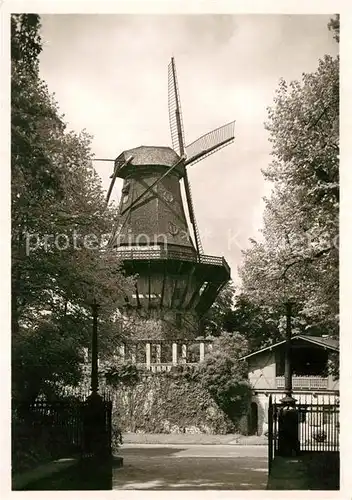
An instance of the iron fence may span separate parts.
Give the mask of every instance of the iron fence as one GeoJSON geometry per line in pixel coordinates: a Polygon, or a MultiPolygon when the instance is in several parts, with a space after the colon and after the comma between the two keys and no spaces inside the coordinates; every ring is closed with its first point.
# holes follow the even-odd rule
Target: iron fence
{"type": "MultiPolygon", "coordinates": [[[[299,453],[310,452],[339,452],[339,398],[334,395],[311,395],[294,396],[298,413],[298,419],[299,453]]],[[[269,471],[274,457],[278,454],[279,446],[278,438],[279,436],[279,415],[280,411],[283,406],[278,397],[274,395],[269,396],[268,419],[268,449],[269,471]]]]}
{"type": "MultiPolygon", "coordinates": [[[[37,401],[33,403],[17,403],[13,410],[12,427],[12,452],[15,469],[20,469],[23,458],[30,453],[36,453],[46,459],[66,458],[75,455],[84,456],[87,452],[87,430],[85,426],[85,413],[87,406],[85,401],[72,400],[68,401],[37,401]]],[[[107,452],[111,452],[111,418],[112,406],[111,402],[105,399],[102,403],[107,452]]]]}

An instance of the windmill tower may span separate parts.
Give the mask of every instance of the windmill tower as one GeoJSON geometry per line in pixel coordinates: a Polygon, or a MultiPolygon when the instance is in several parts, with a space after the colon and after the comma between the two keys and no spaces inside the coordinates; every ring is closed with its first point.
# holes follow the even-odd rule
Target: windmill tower
{"type": "Polygon", "coordinates": [[[119,209],[119,220],[109,244],[114,247],[122,259],[125,272],[138,275],[135,291],[128,299],[128,308],[141,316],[163,321],[170,325],[189,331],[197,331],[199,320],[210,307],[221,289],[230,280],[230,269],[224,258],[204,255],[199,231],[196,220],[187,168],[234,141],[234,121],[206,134],[187,146],[185,140],[175,64],[173,57],[168,68],[168,102],[172,147],[142,146],[122,152],[114,161],[114,170],[107,196],[108,203],[117,177],[124,179],[119,209]],[[192,231],[189,230],[181,194],[181,184],[183,184],[192,231]]]}

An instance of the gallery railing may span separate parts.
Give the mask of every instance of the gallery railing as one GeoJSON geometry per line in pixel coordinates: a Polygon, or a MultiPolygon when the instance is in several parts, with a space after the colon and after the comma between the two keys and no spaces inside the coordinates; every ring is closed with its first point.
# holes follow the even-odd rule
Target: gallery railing
{"type": "Polygon", "coordinates": [[[156,248],[144,247],[146,248],[140,247],[138,249],[132,248],[127,248],[120,247],[116,250],[123,260],[184,260],[192,262],[197,262],[203,264],[222,266],[230,273],[230,268],[226,261],[223,257],[204,255],[199,255],[188,250],[178,250],[160,247],[156,248]]]}

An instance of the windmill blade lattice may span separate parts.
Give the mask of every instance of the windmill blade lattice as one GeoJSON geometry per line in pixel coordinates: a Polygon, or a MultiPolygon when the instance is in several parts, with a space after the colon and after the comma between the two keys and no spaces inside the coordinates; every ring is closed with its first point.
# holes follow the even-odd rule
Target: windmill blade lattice
{"type": "Polygon", "coordinates": [[[235,121],[232,121],[202,136],[190,144],[186,147],[187,159],[185,163],[187,165],[195,163],[216,152],[222,148],[230,144],[234,141],[234,137],[235,121]]]}
{"type": "MultiPolygon", "coordinates": [[[[180,102],[179,89],[177,79],[175,63],[174,58],[171,58],[171,61],[168,67],[168,96],[169,118],[172,143],[173,148],[179,155],[183,156],[185,152],[185,145],[183,123],[180,102]]],[[[198,255],[203,254],[199,230],[196,221],[190,185],[186,169],[183,178],[190,220],[193,227],[194,237],[198,255]]]]}
{"type": "Polygon", "coordinates": [[[184,146],[185,142],[184,137],[184,132],[178,85],[174,58],[172,58],[168,68],[168,97],[169,119],[172,144],[173,148],[180,156],[184,154],[184,146]]]}
{"type": "Polygon", "coordinates": [[[190,220],[192,224],[194,232],[195,242],[197,250],[198,255],[203,254],[203,249],[201,241],[200,234],[196,220],[194,214],[194,209],[192,195],[190,185],[188,178],[187,170],[185,168],[185,173],[183,178],[186,196],[189,212],[190,220]]]}

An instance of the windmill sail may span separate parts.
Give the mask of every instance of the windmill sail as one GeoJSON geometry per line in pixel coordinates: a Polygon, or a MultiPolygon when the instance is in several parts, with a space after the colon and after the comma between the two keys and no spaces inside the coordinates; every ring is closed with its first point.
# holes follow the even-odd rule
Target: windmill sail
{"type": "Polygon", "coordinates": [[[216,152],[222,148],[230,144],[234,141],[234,136],[235,120],[204,135],[193,142],[186,147],[187,158],[185,164],[187,165],[195,163],[216,152]]]}
{"type": "Polygon", "coordinates": [[[181,157],[184,153],[184,133],[182,116],[177,78],[174,58],[172,58],[168,68],[168,97],[169,119],[172,143],[173,148],[181,157]]]}
{"type": "MultiPolygon", "coordinates": [[[[171,61],[168,67],[168,96],[169,118],[172,143],[173,148],[179,155],[183,156],[185,153],[185,145],[183,124],[178,85],[174,58],[171,58],[171,61]]],[[[187,172],[186,170],[183,178],[189,214],[190,220],[193,227],[194,237],[198,255],[199,254],[203,253],[199,231],[195,217],[190,185],[188,178],[187,172]]]]}
{"type": "Polygon", "coordinates": [[[120,169],[132,160],[132,156],[130,157],[126,160],[120,156],[114,161],[114,171],[110,178],[112,179],[107,193],[106,200],[106,204],[108,204],[110,199],[111,194],[116,180],[117,175],[120,169]]]}

